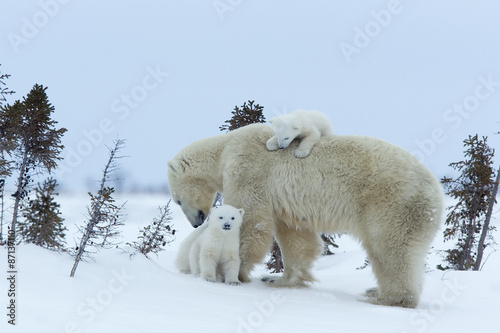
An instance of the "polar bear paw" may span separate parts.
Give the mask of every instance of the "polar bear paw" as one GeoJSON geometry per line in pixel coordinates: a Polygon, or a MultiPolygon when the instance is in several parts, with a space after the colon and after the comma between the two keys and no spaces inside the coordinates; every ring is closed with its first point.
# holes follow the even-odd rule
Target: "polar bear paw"
{"type": "Polygon", "coordinates": [[[241,282],[237,281],[226,281],[228,282],[224,282],[228,285],[233,286],[237,286],[241,285],[241,282]]]}
{"type": "Polygon", "coordinates": [[[307,285],[304,280],[296,279],[286,279],[282,277],[266,276],[261,279],[261,280],[271,287],[282,288],[298,288],[307,287],[307,285]]]}
{"type": "Polygon", "coordinates": [[[215,283],[217,282],[217,278],[213,276],[204,275],[203,277],[206,281],[210,282],[215,283]]]}
{"type": "Polygon", "coordinates": [[[298,149],[296,149],[295,154],[296,157],[299,158],[303,158],[307,157],[310,153],[310,150],[298,149]]]}
{"type": "Polygon", "coordinates": [[[266,148],[271,151],[274,151],[279,149],[278,141],[276,137],[274,136],[268,140],[266,144],[266,148]]]}

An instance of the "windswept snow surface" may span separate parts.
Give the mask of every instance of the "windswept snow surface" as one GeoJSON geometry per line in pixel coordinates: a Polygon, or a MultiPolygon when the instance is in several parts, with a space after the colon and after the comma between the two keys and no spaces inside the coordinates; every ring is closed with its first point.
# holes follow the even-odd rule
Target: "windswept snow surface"
{"type": "MultiPolygon", "coordinates": [[[[167,196],[135,195],[123,197],[127,201],[126,208],[128,215],[123,231],[123,243],[120,249],[103,250],[95,255],[95,262],[81,262],[74,278],[68,277],[74,260],[68,254],[49,251],[32,245],[17,245],[16,326],[7,323],[8,281],[4,278],[0,284],[2,308],[1,332],[202,332],[385,332],[491,332],[499,330],[500,256],[499,252],[485,254],[486,264],[481,272],[442,272],[435,269],[436,264],[442,261],[436,249],[445,248],[440,234],[435,243],[435,249],[429,253],[424,290],[419,307],[415,310],[369,304],[362,295],[366,289],[376,285],[370,268],[356,269],[364,264],[365,254],[357,243],[346,235],[338,239],[339,248],[334,256],[322,257],[316,261],[313,271],[319,281],[306,289],[276,289],[268,287],[259,280],[266,270],[261,266],[253,272],[253,282],[239,286],[229,286],[207,282],[199,278],[177,272],[174,262],[179,244],[192,229],[177,205],[172,207],[177,239],[157,257],[153,255],[150,260],[139,254],[133,255],[132,249],[124,244],[136,239],[139,229],[150,223],[158,213],[157,207],[169,201],[167,196]]],[[[88,201],[87,197],[62,195],[59,199],[68,229],[67,238],[69,246],[74,244],[76,224],[82,225],[86,205],[88,201]]],[[[0,248],[2,272],[7,273],[7,248],[0,248]]],[[[498,225],[496,218],[492,224],[498,225]]]]}

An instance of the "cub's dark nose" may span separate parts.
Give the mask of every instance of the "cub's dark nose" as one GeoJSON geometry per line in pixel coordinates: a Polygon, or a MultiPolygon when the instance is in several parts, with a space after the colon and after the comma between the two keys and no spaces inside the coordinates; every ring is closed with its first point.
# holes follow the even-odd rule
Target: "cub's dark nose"
{"type": "Polygon", "coordinates": [[[227,222],[223,224],[223,229],[226,230],[230,230],[231,228],[231,227],[230,223],[227,222]]]}

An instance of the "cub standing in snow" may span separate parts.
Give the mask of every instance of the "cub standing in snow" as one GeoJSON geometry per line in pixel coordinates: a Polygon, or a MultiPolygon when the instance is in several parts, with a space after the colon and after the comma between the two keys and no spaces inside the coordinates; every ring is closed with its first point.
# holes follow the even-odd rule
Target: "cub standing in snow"
{"type": "Polygon", "coordinates": [[[191,273],[197,275],[201,274],[202,277],[209,281],[214,282],[220,281],[230,285],[239,285],[238,275],[240,266],[239,246],[240,228],[244,213],[244,209],[238,209],[229,205],[223,205],[218,207],[213,207],[210,211],[208,219],[204,224],[192,232],[181,244],[176,263],[177,268],[184,273],[191,273]]]}
{"type": "Polygon", "coordinates": [[[266,148],[270,151],[287,148],[290,143],[296,138],[302,139],[295,153],[296,158],[303,158],[309,155],[312,149],[322,136],[328,136],[333,134],[332,126],[326,115],[318,111],[313,111],[297,110],[297,111],[270,119],[269,122],[272,126],[275,135],[269,139],[266,144],[266,148]]]}

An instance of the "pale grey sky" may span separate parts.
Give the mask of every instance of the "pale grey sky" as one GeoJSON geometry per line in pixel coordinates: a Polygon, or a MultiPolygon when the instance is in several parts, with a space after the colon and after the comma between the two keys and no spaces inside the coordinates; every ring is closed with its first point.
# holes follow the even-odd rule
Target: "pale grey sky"
{"type": "Polygon", "coordinates": [[[500,3],[496,1],[348,1],[249,1],[245,0],[173,1],[68,1],[59,0],[14,1],[0,0],[0,70],[13,76],[6,83],[18,93],[9,102],[26,95],[35,83],[46,85],[49,99],[56,108],[54,119],[69,130],[62,139],[66,148],[56,176],[65,189],[79,189],[98,179],[107,155],[107,148],[117,136],[127,140],[121,172],[128,182],[150,187],[166,184],[166,162],[190,142],[220,133],[219,129],[235,106],[252,99],[263,106],[267,118],[297,109],[316,109],[328,115],[337,134],[354,134],[374,136],[401,146],[415,154],[439,177],[449,173],[448,163],[462,159],[462,141],[470,134],[488,135],[491,147],[500,149],[500,136],[492,134],[500,129],[500,3]]]}

